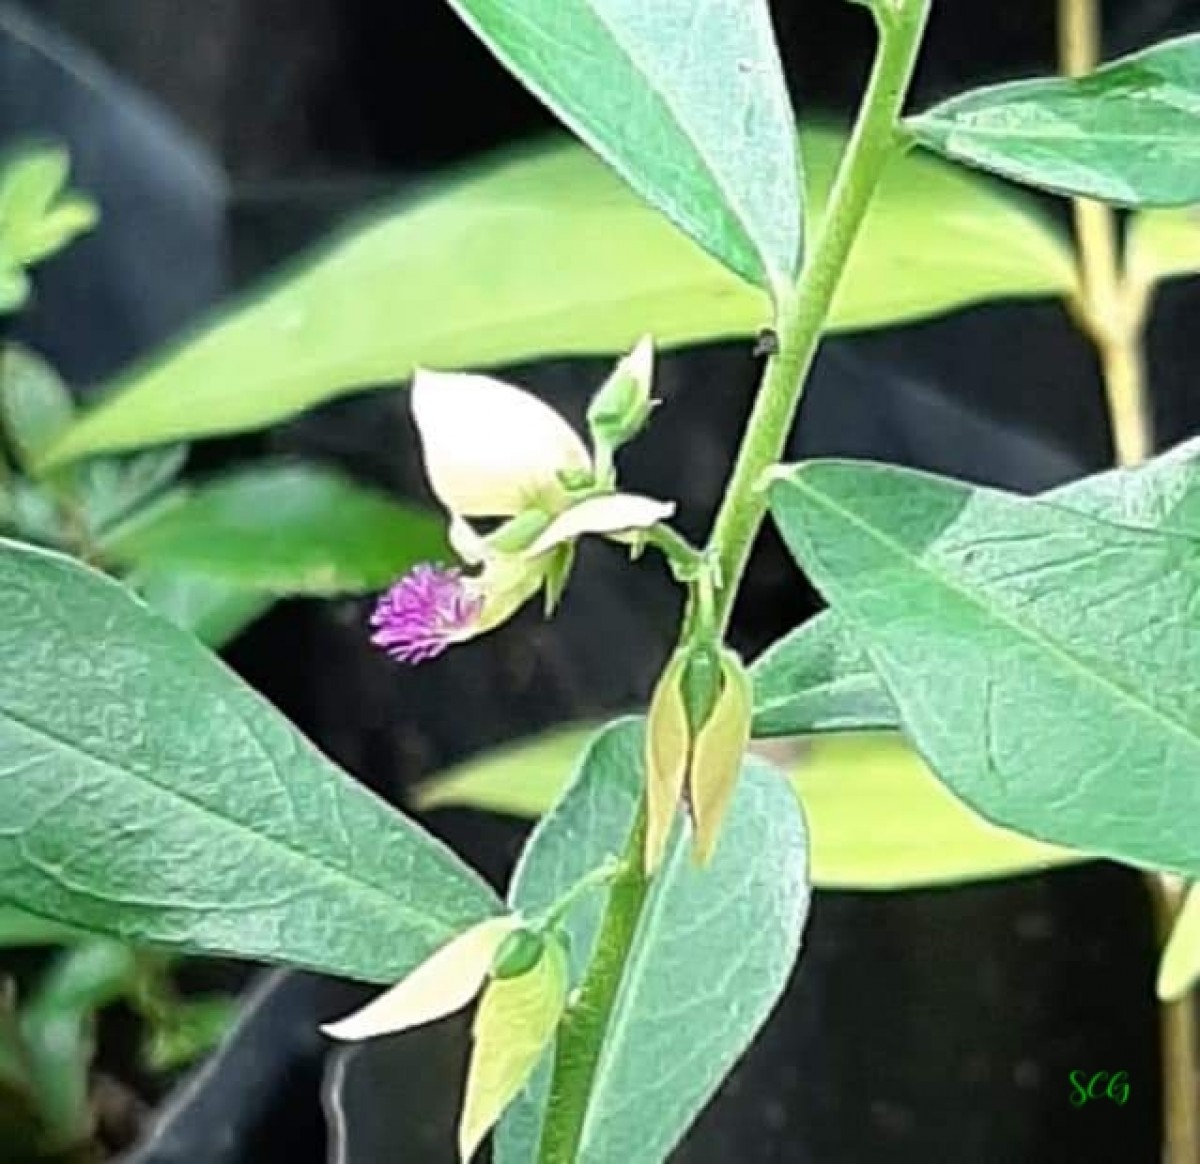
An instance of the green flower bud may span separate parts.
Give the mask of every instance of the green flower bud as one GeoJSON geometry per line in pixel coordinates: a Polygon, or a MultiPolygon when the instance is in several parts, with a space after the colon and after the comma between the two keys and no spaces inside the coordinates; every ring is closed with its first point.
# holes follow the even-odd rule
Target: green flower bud
{"type": "Polygon", "coordinates": [[[653,371],[653,346],[649,336],[640,341],[631,354],[620,361],[610,377],[593,398],[587,413],[587,421],[597,452],[598,465],[610,462],[612,454],[639,434],[647,423],[655,403],[651,398],[653,371]]]}
{"type": "Polygon", "coordinates": [[[543,956],[546,940],[544,935],[522,927],[508,934],[496,952],[491,966],[491,978],[500,980],[517,977],[530,971],[543,956]]]}

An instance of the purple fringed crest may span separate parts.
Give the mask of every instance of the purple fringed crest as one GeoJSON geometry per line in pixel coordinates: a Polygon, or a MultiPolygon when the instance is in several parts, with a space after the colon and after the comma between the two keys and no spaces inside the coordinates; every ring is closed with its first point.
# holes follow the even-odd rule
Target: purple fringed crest
{"type": "Polygon", "coordinates": [[[370,641],[398,661],[415,664],[433,658],[443,652],[461,632],[470,628],[478,619],[483,607],[483,598],[470,592],[459,570],[421,563],[380,596],[370,621],[374,632],[370,641]]]}

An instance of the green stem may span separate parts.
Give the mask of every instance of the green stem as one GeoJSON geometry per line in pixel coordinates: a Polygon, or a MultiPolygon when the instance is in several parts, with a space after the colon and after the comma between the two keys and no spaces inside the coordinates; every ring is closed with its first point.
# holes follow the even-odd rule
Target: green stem
{"type": "Polygon", "coordinates": [[[720,627],[726,627],[753,544],[766,513],[767,501],[761,487],[764,474],[780,461],[841,278],[872,197],[897,144],[899,119],[928,17],[930,0],[877,0],[873,7],[880,33],[880,45],[858,119],[832,188],[822,229],[794,293],[779,304],[778,351],[769,362],[748,422],[747,431],[712,533],[711,546],[716,550],[721,580],[717,616],[720,627]]]}
{"type": "MultiPolygon", "coordinates": [[[[716,631],[724,630],[756,535],[766,513],[766,500],[758,488],[764,473],[780,459],[842,273],[876,187],[898,143],[899,120],[932,0],[871,0],[881,40],[859,115],[829,199],[822,230],[796,288],[779,303],[779,350],[767,366],[706,555],[716,565],[720,586],[714,601],[711,622],[716,631]]],[[[576,999],[569,1008],[558,1034],[550,1093],[539,1150],[540,1164],[575,1164],[583,1138],[589,1099],[611,1017],[649,889],[642,862],[646,817],[644,800],[605,910],[594,955],[576,999]]]]}

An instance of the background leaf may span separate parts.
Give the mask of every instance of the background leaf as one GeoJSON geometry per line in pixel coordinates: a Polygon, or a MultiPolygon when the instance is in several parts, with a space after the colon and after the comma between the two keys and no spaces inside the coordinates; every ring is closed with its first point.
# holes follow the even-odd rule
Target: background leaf
{"type": "Polygon", "coordinates": [[[6,597],[0,629],[0,799],[0,880],[7,900],[43,915],[112,935],[181,949],[277,961],[373,981],[393,982],[460,930],[498,907],[486,886],[447,850],[332,765],[267,704],[185,634],[141,604],[117,583],[68,559],[10,543],[0,543],[0,592],[6,597]]]}
{"type": "Polygon", "coordinates": [[[906,122],[920,143],[952,158],[999,173],[1013,180],[1064,194],[1086,196],[1126,206],[1175,206],[1200,201],[1200,35],[1191,35],[1133,54],[1081,78],[1045,78],[998,85],[958,96],[906,122]]]}
{"type": "Polygon", "coordinates": [[[771,487],[772,511],[793,554],[868,651],[900,712],[904,729],[948,786],[990,820],[1035,837],[1141,865],[1195,874],[1200,867],[1200,787],[1193,777],[1200,759],[1200,691],[1193,682],[1200,657],[1200,628],[1191,616],[1193,596],[1200,586],[1200,545],[1190,538],[1088,517],[1055,505],[885,466],[816,461],[784,473],[771,487]]]}
{"type": "Polygon", "coordinates": [[[801,209],[793,115],[765,0],[715,0],[698,7],[693,0],[657,0],[653,6],[618,0],[449,0],[472,29],[531,90],[624,177],[637,192],[730,269],[765,288],[789,288],[799,267],[801,209]]]}
{"type": "MultiPolygon", "coordinates": [[[[111,449],[261,427],[350,391],[404,381],[418,364],[443,369],[490,367],[540,356],[623,353],[648,330],[661,348],[753,333],[771,318],[765,295],[731,275],[646,206],[600,161],[579,146],[558,144],[489,162],[411,205],[364,224],[212,321],[194,337],[124,375],[53,451],[55,461],[111,449]]],[[[1067,295],[1075,285],[1070,249],[1028,207],[980,177],[909,151],[891,162],[840,287],[831,322],[838,330],[890,325],[996,297],[1067,295]]],[[[822,208],[844,140],[840,133],[817,129],[802,134],[809,184],[810,231],[822,208]]]]}
{"type": "Polygon", "coordinates": [[[1133,215],[1129,226],[1126,254],[1130,276],[1149,285],[1161,279],[1200,273],[1200,207],[1192,206],[1178,209],[1144,211],[1133,215]]]}
{"type": "Polygon", "coordinates": [[[268,592],[240,587],[185,571],[166,568],[135,572],[127,581],[145,601],[177,626],[193,635],[207,647],[217,651],[232,641],[276,602],[275,596],[268,592]]]}
{"type": "Polygon", "coordinates": [[[22,265],[30,265],[48,257],[67,245],[78,235],[91,229],[98,219],[98,209],[91,200],[66,188],[70,168],[68,154],[64,148],[46,143],[28,143],[9,150],[0,160],[0,241],[6,254],[22,265]]]}
{"type": "Polygon", "coordinates": [[[274,464],[242,470],[173,496],[157,508],[117,529],[102,541],[102,550],[114,560],[146,571],[182,571],[213,581],[276,594],[328,595],[382,588],[416,563],[448,555],[442,521],[427,511],[401,503],[330,470],[310,465],[274,464]]]}
{"type": "MultiPolygon", "coordinates": [[[[761,761],[748,760],[723,835],[711,864],[704,871],[694,868],[679,829],[666,861],[652,885],[601,1055],[577,1160],[582,1164],[656,1164],[666,1157],[758,1029],[790,976],[808,907],[805,829],[795,798],[776,772],[761,761]]],[[[643,780],[641,723],[627,720],[609,726],[592,742],[564,799],[537,828],[524,852],[509,895],[512,905],[533,916],[608,857],[620,853],[632,826],[643,780]]],[[[547,1079],[544,1070],[510,1109],[498,1129],[497,1164],[522,1164],[535,1156],[547,1079]]],[[[572,910],[567,923],[574,982],[578,980],[591,955],[605,894],[599,891],[572,910]]]]}
{"type": "Polygon", "coordinates": [[[75,406],[69,391],[52,367],[35,353],[19,345],[5,345],[0,358],[0,423],[7,446],[19,464],[28,471],[43,451],[69,427],[75,415],[75,406]]]}

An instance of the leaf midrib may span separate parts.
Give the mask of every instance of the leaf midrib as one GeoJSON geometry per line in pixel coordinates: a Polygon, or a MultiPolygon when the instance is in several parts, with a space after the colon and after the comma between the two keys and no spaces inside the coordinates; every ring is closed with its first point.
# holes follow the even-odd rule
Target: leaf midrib
{"type": "MultiPolygon", "coordinates": [[[[984,602],[972,591],[927,565],[896,539],[884,533],[849,509],[839,504],[831,497],[796,477],[785,483],[809,497],[815,504],[850,524],[910,566],[915,573],[923,574],[992,620],[1008,628],[1018,637],[1043,650],[1063,664],[1130,705],[1182,737],[1192,748],[1200,749],[1200,738],[1185,724],[1104,674],[1089,667],[1064,646],[1035,628],[1027,627],[1009,615],[984,602]]],[[[860,625],[859,632],[873,638],[868,623],[865,632],[860,625]]],[[[1081,514],[1077,514],[1082,520],[1091,520],[1081,514]]],[[[1151,531],[1140,530],[1144,536],[1151,531]]]]}

